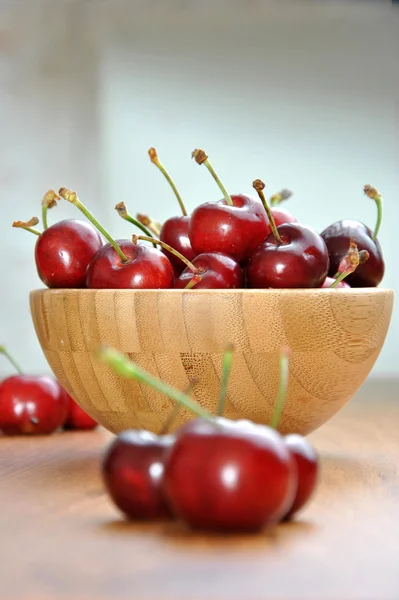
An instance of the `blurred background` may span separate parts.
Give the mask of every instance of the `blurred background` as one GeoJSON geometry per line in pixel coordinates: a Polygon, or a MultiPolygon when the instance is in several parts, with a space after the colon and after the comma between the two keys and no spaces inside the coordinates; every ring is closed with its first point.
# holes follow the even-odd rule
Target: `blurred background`
{"type": "MultiPolygon", "coordinates": [[[[342,218],[360,219],[373,229],[376,217],[375,204],[362,194],[364,183],[375,185],[385,196],[385,217],[379,238],[385,255],[386,273],[383,284],[399,293],[398,240],[398,150],[395,146],[395,104],[399,99],[397,71],[399,8],[386,1],[219,0],[85,1],[62,0],[2,1],[0,7],[0,122],[1,128],[0,199],[2,212],[0,221],[1,283],[0,342],[6,344],[30,373],[50,371],[36,339],[29,312],[29,291],[42,285],[35,272],[34,253],[35,236],[10,227],[13,220],[40,216],[40,198],[49,188],[70,187],[116,237],[130,237],[133,227],[119,219],[114,210],[115,203],[124,200],[132,213],[147,212],[160,221],[179,210],[164,178],[148,160],[147,149],[153,145],[172,174],[190,210],[203,201],[220,198],[220,193],[208,173],[189,158],[194,147],[204,147],[230,193],[250,192],[253,178],[264,178],[270,195],[285,186],[295,191],[287,207],[301,221],[319,230],[342,218]]],[[[370,378],[394,378],[399,376],[399,313],[396,309],[387,340],[370,378]]],[[[49,214],[49,221],[78,216],[74,207],[62,202],[49,214]]],[[[1,361],[0,375],[10,371],[5,361],[1,361]]]]}

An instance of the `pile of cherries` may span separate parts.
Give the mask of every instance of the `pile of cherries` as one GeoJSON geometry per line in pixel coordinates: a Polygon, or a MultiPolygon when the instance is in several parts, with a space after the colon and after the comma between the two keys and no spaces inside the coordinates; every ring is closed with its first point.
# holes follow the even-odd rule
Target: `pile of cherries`
{"type": "Polygon", "coordinates": [[[0,432],[6,435],[12,435],[29,434],[34,435],[49,434],[61,428],[68,430],[89,430],[97,427],[97,422],[90,417],[67,393],[55,378],[48,376],[38,376],[24,374],[18,364],[4,346],[0,346],[0,352],[7,357],[18,373],[5,379],[0,382],[0,432]]]}
{"type": "Polygon", "coordinates": [[[380,193],[370,185],[364,186],[364,193],[376,202],[378,215],[374,233],[360,221],[345,220],[334,223],[320,233],[308,226],[298,223],[294,216],[279,207],[280,203],[291,196],[291,192],[285,189],[266,200],[264,193],[265,184],[259,179],[252,183],[259,197],[244,194],[230,195],[220,180],[204,151],[197,148],[193,153],[195,161],[206,166],[218,185],[223,195],[223,199],[200,204],[189,216],[175,184],[159,159],[155,148],[150,148],[149,157],[163,174],[173,189],[183,215],[170,217],[161,225],[144,215],[131,216],[123,202],[115,207],[119,215],[139,228],[144,235],[133,236],[132,240],[115,240],[100,224],[71,189],[61,188],[58,194],[51,189],[42,199],[42,218],[44,230],[40,232],[35,227],[40,220],[35,216],[28,222],[16,221],[12,224],[30,231],[38,236],[35,248],[35,261],[40,279],[48,288],[133,289],[155,289],[184,288],[189,289],[272,288],[367,287],[375,287],[381,282],[385,269],[381,248],[377,238],[382,216],[382,198],[380,193]],[[88,220],[67,219],[47,227],[47,211],[61,198],[75,205],[88,220]],[[345,260],[350,250],[352,259],[345,260]]]}
{"type": "Polygon", "coordinates": [[[280,381],[279,392],[271,426],[259,425],[247,420],[232,421],[221,416],[227,388],[228,373],[231,365],[232,348],[225,351],[218,416],[210,415],[188,395],[189,389],[184,393],[169,387],[140,368],[115,349],[103,348],[98,357],[119,375],[145,382],[176,401],[176,409],[182,405],[194,412],[197,417],[181,426],[173,433],[168,433],[175,409],[159,436],[145,430],[125,430],[115,438],[105,452],[102,465],[103,481],[112,501],[127,518],[134,520],[179,519],[191,528],[219,531],[243,531],[254,532],[292,518],[310,500],[318,480],[318,454],[303,436],[292,434],[284,437],[275,430],[283,407],[288,378],[288,353],[284,349],[280,354],[280,381]]]}

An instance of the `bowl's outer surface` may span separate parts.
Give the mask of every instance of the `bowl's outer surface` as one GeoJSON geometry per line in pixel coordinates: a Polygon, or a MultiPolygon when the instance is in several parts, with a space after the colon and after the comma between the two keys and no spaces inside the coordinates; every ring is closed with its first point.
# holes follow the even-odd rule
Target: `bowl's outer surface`
{"type": "MultiPolygon", "coordinates": [[[[30,294],[31,311],[38,338],[51,369],[70,395],[99,423],[115,433],[131,427],[159,432],[173,407],[173,402],[145,385],[119,378],[93,355],[101,345],[113,346],[126,353],[143,368],[181,390],[193,379],[198,380],[192,396],[210,411],[216,411],[219,391],[223,350],[229,342],[236,346],[225,408],[225,417],[251,419],[265,424],[270,421],[278,388],[278,353],[283,345],[291,348],[289,388],[279,430],[284,433],[293,431],[306,434],[320,426],[344,406],[366,379],[376,360],[386,338],[393,307],[393,291],[385,289],[367,288],[362,289],[262,290],[37,290],[30,294]]],[[[176,427],[193,415],[182,409],[175,423],[176,427]]]]}

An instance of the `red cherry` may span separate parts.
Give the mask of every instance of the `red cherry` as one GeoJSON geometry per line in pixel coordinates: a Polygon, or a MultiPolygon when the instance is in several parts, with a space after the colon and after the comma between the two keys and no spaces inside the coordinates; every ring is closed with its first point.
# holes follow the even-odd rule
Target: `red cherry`
{"type": "Polygon", "coordinates": [[[277,227],[282,224],[287,223],[292,223],[297,222],[297,219],[289,212],[283,209],[277,208],[273,208],[272,206],[271,210],[275,223],[277,227]]]}
{"type": "Polygon", "coordinates": [[[169,435],[157,436],[147,431],[126,430],[118,435],[107,450],[102,466],[103,479],[107,490],[115,505],[128,517],[132,519],[163,519],[171,516],[170,511],[163,492],[162,485],[164,468],[163,463],[165,451],[174,442],[174,437],[169,435]]]}
{"type": "Polygon", "coordinates": [[[91,430],[97,427],[98,423],[83,410],[69,395],[64,389],[64,393],[67,399],[68,407],[68,411],[66,420],[64,424],[64,430],[91,430]]]}
{"type": "Polygon", "coordinates": [[[164,486],[166,495],[174,513],[192,527],[201,529],[254,531],[280,521],[293,501],[296,487],[296,471],[294,462],[280,435],[270,428],[252,424],[235,423],[219,419],[216,423],[197,418],[179,431],[175,442],[165,457],[164,486]]]}
{"type": "Polygon", "coordinates": [[[212,252],[218,252],[230,255],[240,262],[245,261],[270,233],[270,228],[261,203],[253,197],[245,195],[234,195],[230,197],[234,205],[228,205],[225,199],[214,202],[207,202],[197,207],[191,215],[189,227],[189,237],[193,250],[197,254],[212,252]]]}
{"type": "Polygon", "coordinates": [[[189,236],[192,247],[196,255],[209,252],[220,252],[231,256],[240,262],[245,262],[255,249],[269,234],[271,230],[265,213],[260,202],[254,197],[242,194],[230,196],[224,187],[209,161],[208,157],[203,150],[197,149],[192,154],[198,164],[204,164],[210,172],[224,195],[224,199],[214,202],[207,202],[197,207],[191,215],[189,229],[189,236]]]}
{"type": "MultiPolygon", "coordinates": [[[[193,259],[192,263],[198,271],[199,281],[195,283],[195,289],[227,289],[242,288],[244,283],[243,272],[238,262],[229,256],[219,253],[204,253],[193,259]]],[[[179,277],[175,281],[174,288],[186,288],[189,283],[195,276],[191,268],[187,267],[179,277]]]]}
{"type": "Polygon", "coordinates": [[[296,434],[285,435],[284,441],[290,452],[296,464],[298,476],[296,492],[293,502],[285,517],[287,519],[291,518],[297,512],[308,502],[314,491],[317,483],[318,478],[319,462],[317,453],[306,439],[300,435],[296,434]]]}
{"type": "Polygon", "coordinates": [[[372,232],[367,226],[360,222],[349,220],[344,220],[335,223],[326,228],[320,235],[324,240],[328,249],[330,262],[329,275],[332,276],[336,273],[340,262],[345,255],[351,239],[353,239],[358,247],[359,251],[366,250],[369,255],[369,259],[363,264],[359,265],[355,272],[348,276],[346,280],[351,287],[376,287],[383,279],[385,268],[381,247],[377,239],[372,240],[372,232]]]}
{"type": "Polygon", "coordinates": [[[376,287],[383,279],[385,268],[381,247],[377,238],[382,220],[383,204],[383,199],[381,194],[373,187],[369,185],[364,185],[364,192],[368,197],[375,201],[377,209],[377,218],[375,227],[373,232],[365,225],[359,221],[345,220],[334,223],[325,229],[321,234],[328,248],[330,261],[330,268],[329,275],[334,276],[342,259],[345,255],[351,239],[356,244],[360,252],[366,252],[368,256],[367,261],[359,265],[354,272],[347,277],[348,284],[352,287],[376,287]]]}
{"type": "Polygon", "coordinates": [[[61,427],[66,419],[68,405],[64,394],[57,381],[47,376],[35,376],[19,374],[6,378],[0,385],[0,430],[6,435],[29,434],[49,434],[61,427]]]}
{"type": "Polygon", "coordinates": [[[50,288],[82,288],[85,284],[87,266],[95,254],[102,246],[102,239],[94,227],[89,223],[73,219],[68,219],[56,223],[41,233],[37,240],[35,248],[35,258],[38,275],[43,283],[50,288]]]}
{"type": "Polygon", "coordinates": [[[320,287],[325,280],[329,266],[328,251],[322,239],[316,231],[298,223],[291,223],[279,226],[278,231],[281,241],[280,245],[272,233],[267,239],[253,254],[248,261],[246,273],[248,287],[255,288],[311,288],[320,287]]]}
{"type": "Polygon", "coordinates": [[[135,244],[126,240],[118,240],[117,244],[128,260],[124,262],[111,244],[106,244],[96,253],[88,267],[86,281],[87,288],[96,289],[164,289],[173,287],[174,276],[171,264],[167,257],[160,251],[152,247],[135,244]]]}
{"type": "Polygon", "coordinates": [[[298,223],[289,223],[276,227],[274,220],[263,193],[265,185],[261,180],[257,180],[252,183],[258,192],[268,216],[273,233],[257,248],[248,261],[246,271],[247,286],[254,288],[307,288],[320,287],[326,278],[329,265],[329,261],[327,248],[321,236],[314,230],[298,223]]]}
{"type": "MultiPolygon", "coordinates": [[[[160,234],[160,240],[172,247],[190,261],[192,261],[195,257],[195,253],[192,248],[188,235],[190,217],[186,216],[176,216],[166,220],[162,226],[160,234]]],[[[184,269],[184,264],[180,259],[170,252],[164,250],[164,252],[172,264],[174,271],[177,277],[184,269]]]]}

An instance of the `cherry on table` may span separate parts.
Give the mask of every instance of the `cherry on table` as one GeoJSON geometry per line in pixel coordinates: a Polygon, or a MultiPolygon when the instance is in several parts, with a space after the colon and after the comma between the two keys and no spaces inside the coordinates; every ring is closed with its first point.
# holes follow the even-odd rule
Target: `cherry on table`
{"type": "Polygon", "coordinates": [[[317,484],[319,469],[319,459],[317,453],[309,442],[302,436],[298,434],[292,434],[284,436],[284,442],[288,448],[296,464],[297,470],[297,484],[295,497],[289,509],[283,518],[290,519],[302,508],[307,504],[313,494],[317,484]]]}
{"type": "Polygon", "coordinates": [[[49,434],[60,428],[64,424],[67,414],[68,404],[64,393],[57,380],[49,376],[38,376],[23,374],[19,366],[4,347],[0,345],[0,353],[3,353],[18,370],[18,374],[7,377],[0,384],[0,431],[7,435],[32,434],[49,434]]]}
{"type": "Polygon", "coordinates": [[[85,412],[64,389],[64,393],[67,399],[68,407],[67,416],[63,426],[64,430],[90,430],[95,429],[98,425],[97,421],[96,421],[85,412]]]}
{"type": "Polygon", "coordinates": [[[145,430],[126,430],[118,435],[107,450],[102,465],[102,475],[107,490],[115,505],[130,519],[164,519],[170,517],[171,513],[164,495],[162,484],[164,468],[164,457],[166,449],[175,441],[172,435],[158,436],[145,430]]]}

